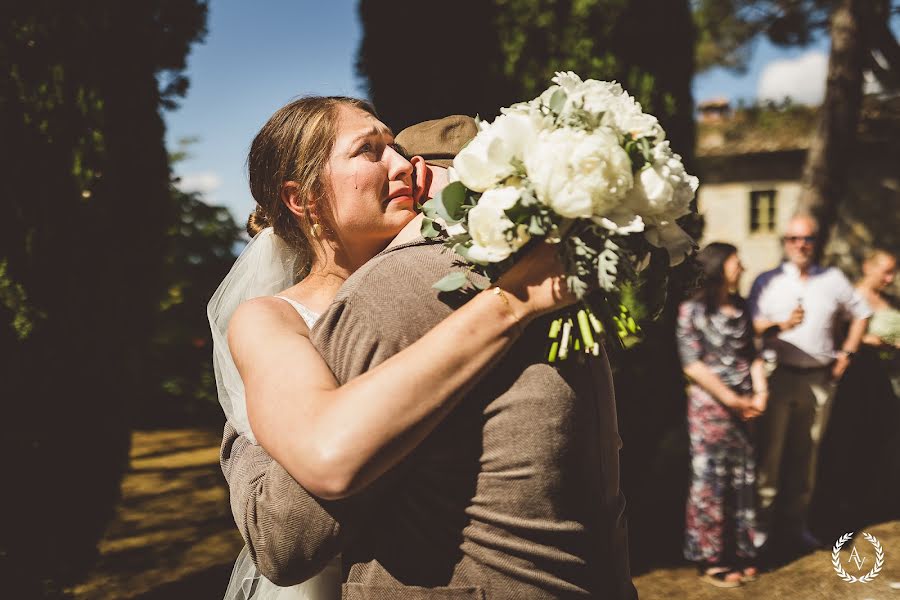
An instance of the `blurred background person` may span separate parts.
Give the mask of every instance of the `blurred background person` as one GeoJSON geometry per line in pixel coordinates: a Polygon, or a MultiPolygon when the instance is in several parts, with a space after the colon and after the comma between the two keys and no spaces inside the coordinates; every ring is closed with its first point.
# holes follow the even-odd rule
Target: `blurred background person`
{"type": "Polygon", "coordinates": [[[900,399],[897,394],[898,374],[898,337],[900,333],[900,314],[885,290],[893,281],[896,269],[896,257],[888,251],[875,249],[869,252],[862,266],[862,275],[855,289],[872,306],[873,314],[859,350],[854,357],[836,392],[830,425],[821,447],[815,496],[811,508],[811,516],[819,531],[824,530],[830,539],[850,530],[857,530],[876,522],[896,518],[900,509],[900,399]],[[860,456],[877,457],[872,460],[860,460],[860,456]]]}
{"type": "Polygon", "coordinates": [[[678,348],[684,371],[690,379],[687,414],[691,449],[691,480],[687,505],[684,556],[697,564],[702,579],[718,587],[736,587],[756,576],[754,543],[756,490],[754,450],[748,421],[765,412],[768,394],[763,361],[757,356],[750,316],[737,290],[743,267],[734,245],[714,241],[699,252],[697,259],[704,273],[703,287],[679,308],[677,328],[678,348]]]}
{"type": "Polygon", "coordinates": [[[749,303],[756,332],[764,337],[764,345],[774,351],[777,365],[770,378],[771,399],[768,410],[760,425],[759,452],[759,526],[766,536],[766,553],[775,560],[822,547],[822,543],[809,532],[807,515],[815,480],[819,444],[827,423],[836,384],[843,375],[860,344],[871,314],[870,308],[840,270],[817,265],[818,222],[811,216],[799,213],[788,222],[783,239],[785,262],[780,266],[757,277],[751,290],[749,303]],[[852,319],[841,350],[835,351],[835,321],[844,313],[852,319]]]}
{"type": "Polygon", "coordinates": [[[862,267],[863,275],[857,284],[856,289],[874,311],[863,339],[864,344],[878,351],[889,374],[895,395],[900,396],[900,352],[900,312],[897,305],[897,299],[887,295],[885,291],[894,281],[897,268],[897,259],[895,255],[883,249],[875,249],[869,253],[862,267]]]}

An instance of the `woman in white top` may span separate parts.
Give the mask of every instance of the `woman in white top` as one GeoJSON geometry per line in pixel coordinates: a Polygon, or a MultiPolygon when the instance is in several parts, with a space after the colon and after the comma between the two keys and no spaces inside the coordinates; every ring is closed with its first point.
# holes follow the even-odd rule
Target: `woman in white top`
{"type": "Polygon", "coordinates": [[[856,289],[872,309],[873,313],[869,321],[867,330],[862,342],[873,349],[878,351],[889,374],[895,395],[900,396],[900,310],[884,292],[894,281],[897,269],[897,257],[885,250],[875,249],[868,255],[862,266],[863,275],[856,285],[856,289]]]}

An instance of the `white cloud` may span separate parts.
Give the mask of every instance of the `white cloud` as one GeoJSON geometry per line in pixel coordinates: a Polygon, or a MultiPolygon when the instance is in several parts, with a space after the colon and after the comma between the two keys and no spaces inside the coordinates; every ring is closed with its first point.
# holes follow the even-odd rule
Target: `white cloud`
{"type": "Polygon", "coordinates": [[[205,196],[208,202],[209,196],[221,187],[222,182],[220,177],[217,173],[210,171],[200,172],[180,174],[180,180],[177,186],[182,192],[198,192],[205,196]]]}
{"type": "Polygon", "coordinates": [[[792,59],[781,59],[772,61],[765,66],[758,81],[757,92],[758,99],[780,101],[789,96],[794,102],[811,105],[817,105],[821,103],[824,97],[827,69],[828,57],[825,53],[813,51],[792,59]]]}

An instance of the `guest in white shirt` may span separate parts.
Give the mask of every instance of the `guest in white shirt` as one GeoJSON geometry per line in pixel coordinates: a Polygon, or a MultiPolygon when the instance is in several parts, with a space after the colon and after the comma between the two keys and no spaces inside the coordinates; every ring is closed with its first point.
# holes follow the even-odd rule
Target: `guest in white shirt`
{"type": "Polygon", "coordinates": [[[758,276],[751,289],[749,304],[756,332],[763,337],[764,346],[775,353],[777,365],[769,381],[770,396],[768,410],[760,420],[758,492],[759,496],[758,521],[763,534],[769,534],[768,550],[789,553],[808,551],[822,546],[807,530],[807,513],[814,486],[819,443],[826,427],[836,384],[847,368],[865,333],[871,310],[839,269],[822,267],[815,262],[818,227],[816,220],[809,215],[795,215],[788,224],[783,239],[785,262],[779,267],[758,276]],[[842,348],[836,351],[834,337],[834,322],[841,316],[849,317],[851,324],[842,348]]]}

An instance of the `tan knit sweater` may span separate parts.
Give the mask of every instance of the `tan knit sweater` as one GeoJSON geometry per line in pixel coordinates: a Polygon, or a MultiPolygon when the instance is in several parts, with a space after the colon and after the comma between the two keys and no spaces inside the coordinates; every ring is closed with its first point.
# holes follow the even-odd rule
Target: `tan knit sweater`
{"type": "MultiPolygon", "coordinates": [[[[624,505],[618,482],[618,453],[620,446],[610,372],[605,354],[582,365],[549,366],[540,360],[546,333],[543,322],[535,323],[482,380],[469,389],[454,412],[403,462],[362,493],[346,501],[328,502],[312,497],[258,446],[251,445],[226,425],[221,462],[230,487],[233,515],[263,575],[282,585],[300,582],[318,571],[338,552],[343,552],[346,580],[344,598],[459,598],[540,599],[574,597],[636,598],[629,571],[624,505]]],[[[430,286],[450,270],[461,268],[453,255],[437,244],[421,240],[384,251],[351,277],[313,330],[313,341],[339,381],[346,382],[413,343],[462,303],[465,298],[439,293],[430,286]]]]}

